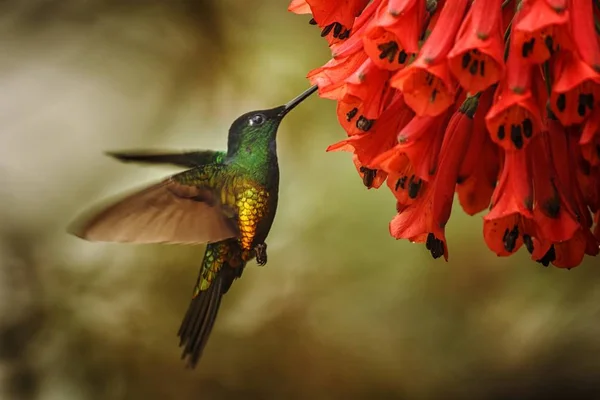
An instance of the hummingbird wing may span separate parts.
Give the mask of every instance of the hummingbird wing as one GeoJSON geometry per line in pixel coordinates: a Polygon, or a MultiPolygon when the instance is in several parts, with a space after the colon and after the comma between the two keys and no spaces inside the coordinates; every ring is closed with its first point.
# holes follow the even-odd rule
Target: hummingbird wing
{"type": "Polygon", "coordinates": [[[193,169],[174,176],[164,181],[124,197],[108,206],[99,207],[76,220],[68,232],[89,241],[146,243],[168,243],[195,244],[215,242],[239,236],[234,212],[222,205],[216,192],[201,180],[193,184],[187,183],[186,179],[197,178],[211,174],[193,169]]]}
{"type": "Polygon", "coordinates": [[[214,163],[221,163],[225,157],[226,153],[221,151],[203,150],[183,152],[144,150],[131,150],[133,151],[113,152],[106,152],[106,154],[123,162],[134,162],[148,164],[168,164],[186,168],[191,168],[214,163]]]}

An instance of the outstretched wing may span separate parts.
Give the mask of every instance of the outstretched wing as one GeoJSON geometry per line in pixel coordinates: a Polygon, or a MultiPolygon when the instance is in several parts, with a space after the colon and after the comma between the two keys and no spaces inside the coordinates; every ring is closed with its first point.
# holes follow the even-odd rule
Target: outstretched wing
{"type": "Polygon", "coordinates": [[[191,178],[210,175],[205,172],[190,170],[174,176],[162,182],[124,197],[108,206],[99,207],[76,220],[69,230],[72,234],[90,241],[145,243],[180,243],[195,244],[218,241],[239,236],[233,212],[220,203],[219,197],[214,190],[201,181],[193,184],[180,181],[191,178]]]}
{"type": "Polygon", "coordinates": [[[219,151],[206,150],[183,152],[140,150],[132,150],[134,151],[112,152],[107,152],[106,154],[123,162],[133,162],[149,164],[168,164],[186,168],[191,168],[216,163],[221,163],[225,157],[226,153],[219,151]]]}

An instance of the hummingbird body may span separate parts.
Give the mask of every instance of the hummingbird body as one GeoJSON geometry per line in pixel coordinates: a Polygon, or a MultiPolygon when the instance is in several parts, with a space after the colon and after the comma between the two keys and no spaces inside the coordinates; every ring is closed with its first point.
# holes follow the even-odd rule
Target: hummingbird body
{"type": "Polygon", "coordinates": [[[91,241],[150,243],[207,243],[198,278],[193,290],[192,299],[178,333],[183,351],[182,357],[187,359],[189,366],[195,367],[207,342],[216,318],[222,297],[229,289],[234,280],[240,277],[248,261],[256,257],[257,265],[265,265],[267,261],[267,246],[265,242],[275,217],[278,202],[279,172],[276,148],[276,135],[280,122],[287,113],[316,90],[315,85],[284,106],[244,114],[234,121],[229,131],[227,152],[205,150],[180,153],[122,152],[108,154],[122,161],[156,164],[168,163],[189,169],[150,187],[132,194],[95,213],[72,231],[75,235],[91,241]]]}

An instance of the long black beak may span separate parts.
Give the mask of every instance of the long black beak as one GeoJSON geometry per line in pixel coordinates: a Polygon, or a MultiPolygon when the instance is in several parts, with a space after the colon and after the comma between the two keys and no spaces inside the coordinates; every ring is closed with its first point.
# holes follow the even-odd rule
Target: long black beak
{"type": "Polygon", "coordinates": [[[299,104],[307,98],[312,94],[318,89],[317,85],[314,85],[302,93],[298,96],[287,103],[283,106],[284,108],[279,114],[280,118],[284,116],[299,104]]]}

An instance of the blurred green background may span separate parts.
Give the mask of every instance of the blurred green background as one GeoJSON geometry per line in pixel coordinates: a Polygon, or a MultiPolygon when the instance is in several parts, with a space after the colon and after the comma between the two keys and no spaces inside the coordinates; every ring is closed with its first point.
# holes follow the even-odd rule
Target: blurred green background
{"type": "Polygon", "coordinates": [[[589,259],[572,271],[543,268],[521,253],[508,259],[495,258],[483,243],[481,216],[467,217],[457,207],[448,228],[450,262],[433,261],[423,246],[391,239],[387,226],[395,211],[395,201],[386,188],[371,192],[364,188],[347,153],[325,154],[326,146],[345,137],[335,118],[335,103],[313,97],[286,118],[279,132],[279,151],[282,181],[278,214],[269,237],[269,266],[250,266],[226,297],[213,335],[197,371],[186,370],[179,358],[176,333],[187,306],[204,247],[115,245],[85,242],[65,234],[65,227],[78,212],[109,195],[161,179],[176,170],[120,164],[105,157],[102,151],[137,148],[225,148],[228,124],[243,111],[280,105],[307,87],[306,72],[328,61],[328,47],[305,17],[287,13],[288,1],[146,0],[7,0],[0,2],[0,399],[305,399],[362,398],[403,399],[467,398],[472,399],[546,398],[567,389],[573,398],[597,398],[600,388],[600,259],[589,259]]]}

